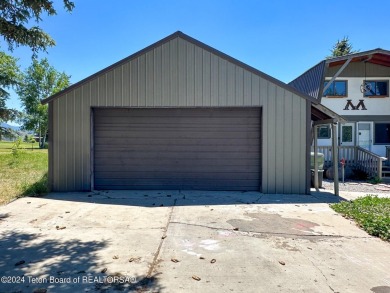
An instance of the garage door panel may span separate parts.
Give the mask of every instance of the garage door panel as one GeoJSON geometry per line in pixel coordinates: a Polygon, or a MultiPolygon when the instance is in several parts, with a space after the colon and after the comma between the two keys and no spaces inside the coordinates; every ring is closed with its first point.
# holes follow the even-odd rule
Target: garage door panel
{"type": "MultiPolygon", "coordinates": [[[[172,170],[172,166],[168,165],[161,166],[153,164],[154,165],[144,165],[146,164],[136,165],[128,163],[116,164],[118,165],[110,164],[97,166],[95,165],[95,180],[98,171],[103,170],[109,172],[126,172],[124,171],[133,172],[138,172],[136,171],[145,172],[156,172],[160,171],[168,173],[172,172],[176,172],[176,170],[172,170]]],[[[205,171],[214,172],[223,172],[227,173],[244,172],[254,172],[255,166],[253,165],[249,166],[245,165],[235,166],[227,164],[218,166],[208,165],[207,167],[200,165],[184,166],[180,167],[179,171],[188,172],[201,172],[205,171]]],[[[256,174],[258,172],[261,170],[257,170],[256,174]]]]}
{"type": "MultiPolygon", "coordinates": [[[[127,162],[130,158],[133,164],[137,162],[133,160],[150,160],[159,161],[163,159],[170,160],[176,160],[187,161],[193,159],[199,160],[203,159],[208,160],[215,160],[217,164],[219,160],[224,160],[227,156],[232,159],[239,160],[251,162],[255,159],[257,165],[257,162],[260,157],[257,152],[218,152],[220,153],[206,151],[202,152],[197,152],[193,151],[189,152],[181,151],[182,152],[162,151],[164,152],[156,151],[143,151],[141,155],[138,151],[127,151],[123,152],[113,151],[102,153],[96,155],[95,160],[96,164],[98,164],[103,160],[115,160],[127,162]]],[[[104,164],[107,162],[103,162],[104,164]]]]}
{"type": "MultiPolygon", "coordinates": [[[[114,128],[110,125],[106,124],[100,128],[102,132],[105,131],[109,133],[112,131],[127,131],[127,130],[144,132],[155,131],[165,131],[169,130],[189,132],[188,131],[194,132],[199,131],[197,132],[229,131],[235,132],[236,131],[240,132],[243,131],[251,131],[255,132],[259,129],[257,124],[229,125],[229,129],[226,129],[226,124],[220,124],[218,125],[214,124],[210,125],[209,123],[199,124],[188,123],[179,127],[175,124],[163,124],[165,123],[156,124],[150,125],[152,124],[143,123],[145,124],[134,124],[130,125],[126,124],[117,124],[114,128]]],[[[101,135],[100,131],[98,135],[101,135]]]]}
{"type": "MultiPolygon", "coordinates": [[[[103,149],[106,144],[127,145],[158,145],[162,144],[167,145],[179,145],[191,147],[192,146],[209,146],[211,147],[216,145],[221,146],[227,145],[238,146],[243,145],[242,139],[235,139],[231,138],[221,139],[215,139],[211,138],[209,139],[187,138],[179,138],[171,139],[173,138],[162,139],[154,138],[134,139],[123,137],[116,138],[102,138],[98,140],[95,146],[102,146],[103,149]]],[[[248,138],[246,140],[249,145],[258,146],[257,141],[261,138],[257,139],[248,138]]],[[[98,135],[95,140],[100,138],[98,135]]]]}
{"type": "Polygon", "coordinates": [[[261,173],[261,156],[260,109],[234,108],[224,109],[214,108],[212,109],[94,109],[94,179],[96,189],[194,189],[217,190],[259,190],[261,173]]]}
{"type": "Polygon", "coordinates": [[[140,189],[135,187],[139,186],[143,186],[147,188],[139,188],[142,189],[154,189],[157,185],[159,188],[157,189],[185,189],[192,190],[196,189],[203,190],[240,190],[244,187],[244,190],[250,190],[253,186],[258,184],[258,180],[235,180],[233,183],[229,180],[225,180],[203,179],[199,180],[191,179],[158,179],[155,178],[151,179],[133,179],[130,181],[126,179],[102,179],[100,184],[109,188],[106,189],[140,189]]]}
{"type": "MultiPolygon", "coordinates": [[[[158,159],[148,158],[135,158],[131,160],[131,164],[141,166],[171,166],[171,170],[179,169],[186,166],[192,165],[196,165],[205,167],[205,168],[211,165],[218,166],[227,166],[231,165],[239,167],[244,166],[252,166],[253,168],[257,166],[258,162],[251,159],[234,159],[230,158],[228,162],[227,160],[219,159],[189,158],[185,159],[169,158],[162,158],[158,159]]],[[[99,165],[103,167],[108,164],[117,165],[123,165],[129,163],[122,159],[109,158],[105,159],[103,158],[99,160],[96,160],[96,165],[99,166],[99,165]]]]}
{"type": "Polygon", "coordinates": [[[96,138],[108,138],[108,139],[114,135],[125,137],[129,140],[132,139],[136,140],[143,139],[148,139],[151,137],[158,139],[165,139],[169,138],[174,139],[210,139],[208,140],[231,139],[259,139],[259,133],[254,131],[250,132],[244,132],[244,129],[240,131],[192,131],[178,130],[164,131],[160,130],[156,131],[146,131],[138,130],[126,129],[115,134],[113,130],[109,131],[109,130],[100,131],[96,138]]]}
{"type": "MultiPolygon", "coordinates": [[[[105,150],[104,153],[97,153],[94,157],[102,157],[109,156],[110,153],[125,152],[137,152],[141,155],[139,151],[147,155],[157,152],[171,152],[175,153],[187,152],[186,146],[181,145],[163,144],[154,145],[150,145],[134,144],[129,145],[123,145],[107,144],[104,146],[105,150]]],[[[213,153],[228,152],[244,153],[245,152],[258,154],[258,144],[246,145],[233,145],[231,144],[227,145],[224,144],[220,145],[213,145],[213,153]]],[[[198,145],[196,151],[201,152],[210,153],[210,145],[198,145]]]]}
{"type": "Polygon", "coordinates": [[[233,184],[231,185],[219,185],[211,186],[206,184],[198,185],[188,184],[190,185],[184,185],[180,184],[180,185],[174,184],[176,185],[170,185],[163,183],[164,184],[142,185],[100,185],[98,190],[201,190],[224,191],[254,191],[252,184],[249,186],[233,184]]]}
{"type": "Polygon", "coordinates": [[[157,177],[163,179],[171,179],[172,177],[176,179],[206,179],[211,177],[215,179],[226,179],[227,176],[233,176],[237,179],[242,180],[257,180],[257,174],[252,172],[239,172],[241,173],[233,172],[202,172],[194,172],[193,170],[185,172],[181,171],[166,173],[168,172],[157,171],[153,172],[145,171],[138,171],[130,171],[116,172],[110,171],[104,172],[96,172],[95,175],[97,178],[108,179],[126,179],[130,178],[135,179],[152,179],[157,177]]]}

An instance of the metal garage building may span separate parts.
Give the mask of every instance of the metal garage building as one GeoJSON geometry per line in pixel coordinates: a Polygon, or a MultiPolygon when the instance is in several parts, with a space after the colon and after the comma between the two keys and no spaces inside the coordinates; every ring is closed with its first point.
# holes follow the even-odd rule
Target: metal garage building
{"type": "Polygon", "coordinates": [[[311,107],[317,100],[180,32],[175,33],[142,50],[46,99],[42,103],[49,103],[49,180],[51,191],[76,191],[96,189],[188,189],[211,190],[259,190],[265,193],[309,193],[309,153],[312,112],[311,107]]]}

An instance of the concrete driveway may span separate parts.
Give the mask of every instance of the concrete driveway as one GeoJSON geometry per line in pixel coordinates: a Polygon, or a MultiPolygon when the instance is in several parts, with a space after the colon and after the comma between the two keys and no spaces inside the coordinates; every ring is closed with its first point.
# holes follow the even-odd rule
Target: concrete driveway
{"type": "Polygon", "coordinates": [[[325,193],[309,196],[265,195],[255,192],[146,191],[110,191],[93,193],[53,193],[43,198],[22,198],[0,208],[0,277],[0,292],[67,292],[105,292],[126,291],[149,292],[390,292],[390,244],[370,236],[330,209],[328,203],[337,201],[341,199],[325,193]]]}

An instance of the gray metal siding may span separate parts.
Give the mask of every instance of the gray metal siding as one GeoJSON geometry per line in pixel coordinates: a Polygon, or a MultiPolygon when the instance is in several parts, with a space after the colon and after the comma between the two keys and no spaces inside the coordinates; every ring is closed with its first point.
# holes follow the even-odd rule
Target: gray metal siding
{"type": "Polygon", "coordinates": [[[119,65],[64,94],[51,102],[49,107],[53,107],[53,172],[52,181],[53,191],[87,190],[91,188],[91,128],[90,118],[91,114],[91,107],[144,107],[148,108],[163,107],[262,107],[263,116],[262,133],[263,148],[262,153],[262,191],[268,193],[305,193],[306,161],[305,156],[306,118],[306,100],[257,74],[181,38],[175,38],[150,50],[146,53],[119,65]],[[285,163],[280,157],[286,158],[286,154],[291,154],[285,163]]]}
{"type": "Polygon", "coordinates": [[[260,108],[209,108],[131,109],[102,109],[96,108],[94,112],[94,161],[95,189],[187,189],[210,190],[260,190],[261,148],[260,108]]]}

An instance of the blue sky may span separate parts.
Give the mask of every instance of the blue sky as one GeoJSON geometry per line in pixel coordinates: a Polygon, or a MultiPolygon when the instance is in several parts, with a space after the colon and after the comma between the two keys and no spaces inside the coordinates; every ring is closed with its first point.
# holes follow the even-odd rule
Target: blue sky
{"type": "MultiPolygon", "coordinates": [[[[66,72],[74,83],[151,44],[179,30],[219,50],[284,82],[289,82],[328,55],[333,43],[347,35],[355,48],[361,51],[377,48],[390,49],[390,19],[388,15],[390,8],[390,1],[331,0],[325,1],[302,0],[288,1],[277,0],[269,1],[255,0],[195,1],[178,0],[174,1],[88,0],[74,0],[76,7],[70,15],[63,10],[61,1],[55,0],[59,15],[52,17],[44,17],[40,24],[55,40],[58,45],[49,49],[47,54],[40,54],[40,57],[47,57],[49,61],[57,70],[66,72]]],[[[23,69],[30,64],[31,51],[25,48],[18,48],[13,53],[19,60],[23,69]]],[[[7,106],[18,108],[21,107],[17,97],[14,93],[7,106]]],[[[5,43],[1,40],[2,49],[6,47],[5,43]]]]}

